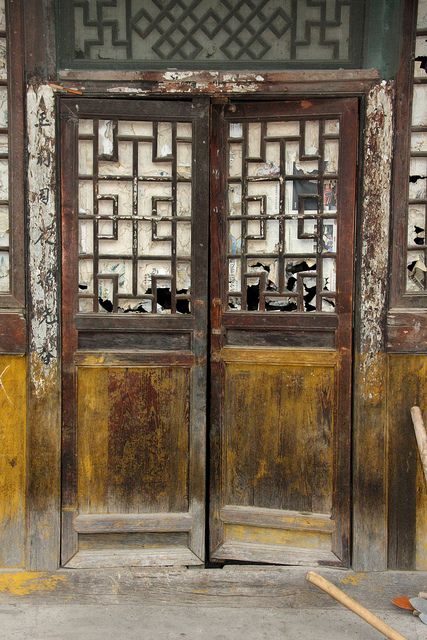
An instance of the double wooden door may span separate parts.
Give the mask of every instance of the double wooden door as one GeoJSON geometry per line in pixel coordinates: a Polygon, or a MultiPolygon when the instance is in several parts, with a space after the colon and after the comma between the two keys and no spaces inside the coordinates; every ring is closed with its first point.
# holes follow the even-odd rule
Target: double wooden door
{"type": "Polygon", "coordinates": [[[202,564],[206,560],[237,560],[291,564],[349,564],[350,533],[350,454],[351,366],[357,111],[356,99],[250,102],[211,105],[206,97],[188,101],[69,99],[61,100],[63,469],[62,563],[69,567],[202,564]]]}

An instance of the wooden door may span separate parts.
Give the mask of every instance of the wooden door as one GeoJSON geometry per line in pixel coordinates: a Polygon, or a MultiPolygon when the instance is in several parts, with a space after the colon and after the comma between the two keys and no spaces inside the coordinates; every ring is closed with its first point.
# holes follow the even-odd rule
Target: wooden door
{"type": "Polygon", "coordinates": [[[198,565],[204,561],[206,362],[208,231],[208,110],[204,99],[185,102],[174,101],[71,99],[61,100],[62,262],[63,493],[62,563],[69,567],[85,567],[162,564],[198,565]]]}
{"type": "Polygon", "coordinates": [[[292,564],[317,563],[349,565],[350,524],[350,444],[352,317],[355,189],[357,139],[357,99],[336,99],[280,102],[235,103],[214,108],[212,156],[212,229],[211,424],[211,509],[210,540],[211,558],[292,564]]]}

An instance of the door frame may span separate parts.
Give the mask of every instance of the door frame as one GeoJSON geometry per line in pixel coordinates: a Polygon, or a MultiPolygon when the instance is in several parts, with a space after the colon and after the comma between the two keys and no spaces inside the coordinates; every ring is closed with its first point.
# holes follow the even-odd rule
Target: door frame
{"type": "Polygon", "coordinates": [[[58,568],[59,559],[60,431],[61,373],[57,356],[59,344],[58,318],[60,293],[57,246],[50,240],[58,235],[59,213],[56,198],[58,184],[55,154],[57,114],[56,101],[76,79],[87,96],[121,97],[125,94],[149,96],[188,97],[193,91],[222,100],[238,95],[256,97],[260,95],[283,98],[353,96],[361,98],[361,118],[364,124],[361,145],[364,161],[360,176],[358,234],[357,303],[355,317],[355,384],[353,479],[353,567],[358,570],[385,570],[387,566],[387,502],[385,384],[378,385],[372,397],[368,372],[372,363],[378,365],[375,372],[384,378],[386,363],[384,358],[386,297],[388,277],[388,232],[378,238],[378,222],[382,229],[388,229],[390,218],[389,206],[391,161],[390,146],[394,93],[393,81],[380,81],[377,70],[353,70],[233,74],[211,73],[176,74],[173,78],[160,73],[112,74],[101,82],[96,73],[63,72],[57,79],[57,87],[51,87],[47,75],[40,74],[42,53],[26,66],[29,79],[27,91],[27,128],[36,132],[29,145],[28,179],[29,226],[32,230],[28,242],[30,264],[37,264],[34,276],[29,281],[29,341],[33,354],[29,362],[28,429],[29,460],[27,477],[28,491],[27,563],[28,569],[45,570],[58,568]],[[39,191],[42,184],[52,188],[52,197],[46,205],[39,205],[39,191]],[[40,167],[38,160],[38,149],[48,149],[52,161],[40,167]],[[36,128],[41,110],[49,116],[50,128],[36,128]],[[366,322],[377,331],[373,337],[360,329],[366,322]],[[44,278],[49,273],[49,292],[39,285],[39,277],[44,278]],[[50,359],[42,359],[45,345],[49,348],[50,359]],[[376,486],[375,494],[365,495],[368,486],[376,486]],[[367,449],[371,451],[368,470],[365,457],[367,449]],[[52,322],[46,325],[46,312],[52,322]],[[362,269],[361,256],[365,256],[362,269]]]}
{"type": "MultiPolygon", "coordinates": [[[[210,459],[214,458],[209,479],[210,487],[209,552],[214,555],[223,542],[220,521],[221,499],[223,479],[222,475],[223,457],[222,432],[224,389],[218,385],[223,378],[225,363],[221,356],[221,351],[227,343],[224,333],[227,329],[249,327],[254,321],[257,327],[297,331],[302,328],[322,328],[322,321],[333,335],[336,322],[335,337],[337,352],[330,355],[336,363],[338,377],[332,449],[334,461],[333,474],[333,499],[332,512],[336,514],[336,527],[332,536],[333,549],[339,557],[320,561],[330,565],[349,566],[351,559],[351,518],[352,484],[351,480],[353,376],[354,357],[353,342],[353,319],[356,290],[356,271],[353,264],[357,254],[357,248],[355,231],[358,207],[358,168],[357,164],[359,139],[360,106],[357,99],[341,97],[339,106],[334,112],[335,99],[313,97],[313,102],[263,96],[258,102],[247,98],[212,107],[211,168],[211,253],[214,246],[215,260],[211,260],[211,378],[217,385],[216,389],[210,388],[211,399],[209,424],[210,442],[210,459]],[[240,117],[243,121],[249,117],[254,121],[263,119],[262,104],[266,105],[267,114],[275,115],[280,109],[279,103],[287,103],[283,107],[284,114],[295,103],[295,111],[300,107],[301,115],[312,114],[314,118],[331,114],[331,119],[339,113],[342,126],[346,128],[346,139],[340,136],[340,165],[342,178],[339,186],[343,201],[350,204],[352,210],[341,224],[338,249],[342,256],[343,268],[338,280],[341,291],[339,298],[340,310],[338,316],[331,317],[326,314],[316,318],[309,313],[294,315],[293,313],[263,315],[258,321],[253,317],[229,318],[226,326],[221,322],[224,278],[220,268],[226,244],[225,221],[215,222],[221,215],[225,216],[226,182],[219,151],[225,149],[223,110],[230,108],[230,121],[234,118],[233,105],[242,106],[240,117]],[[353,246],[352,260],[346,255],[344,238],[353,246]],[[343,428],[337,431],[338,417],[342,415],[343,428]],[[346,142],[350,148],[350,153],[344,154],[346,142]],[[356,128],[350,125],[356,120],[356,128]]],[[[263,518],[269,520],[274,516],[245,516],[239,514],[239,525],[248,517],[251,524],[262,527],[263,518]]],[[[298,340],[287,354],[294,365],[298,363],[298,349],[305,345],[298,340]]],[[[287,555],[285,546],[283,552],[286,564],[292,564],[291,555],[287,555]]],[[[275,557],[278,563],[280,555],[269,552],[264,557],[275,557]]],[[[301,362],[308,359],[300,350],[301,362]]],[[[277,511],[277,523],[281,519],[277,511]]]]}

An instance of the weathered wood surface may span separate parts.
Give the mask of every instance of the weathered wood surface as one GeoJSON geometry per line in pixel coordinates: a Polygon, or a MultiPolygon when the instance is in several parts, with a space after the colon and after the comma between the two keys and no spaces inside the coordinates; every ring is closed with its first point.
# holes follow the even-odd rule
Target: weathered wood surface
{"type": "Polygon", "coordinates": [[[97,568],[102,569],[116,567],[121,567],[182,566],[201,565],[200,559],[185,546],[174,545],[168,548],[158,545],[155,548],[149,549],[145,548],[140,550],[134,549],[129,550],[123,549],[89,550],[91,551],[81,550],[69,560],[66,566],[72,569],[85,568],[83,569],[97,568]]]}
{"type": "Polygon", "coordinates": [[[389,500],[389,568],[410,568],[427,569],[427,488],[423,474],[410,413],[411,407],[416,405],[424,410],[427,405],[427,356],[408,354],[388,354],[388,394],[389,482],[388,486],[389,500]]]}
{"type": "Polygon", "coordinates": [[[188,531],[191,529],[192,519],[190,514],[186,513],[161,513],[157,514],[153,513],[145,514],[113,514],[84,515],[78,515],[74,520],[74,528],[80,533],[104,533],[121,531],[126,532],[169,532],[188,531]]]}
{"type": "Polygon", "coordinates": [[[55,99],[52,89],[47,85],[30,86],[27,95],[28,154],[28,191],[29,207],[28,234],[30,333],[28,428],[28,448],[30,452],[28,470],[28,568],[54,569],[58,566],[59,558],[60,440],[60,396],[58,350],[59,319],[58,314],[58,254],[56,204],[56,172],[55,99]]]}
{"type": "Polygon", "coordinates": [[[9,310],[0,312],[0,353],[7,354],[24,354],[27,349],[26,320],[22,312],[12,312],[9,310]]]}
{"type": "MultiPolygon", "coordinates": [[[[62,196],[62,271],[63,455],[63,562],[81,566],[106,566],[132,563],[135,556],[137,563],[201,563],[204,554],[206,375],[206,356],[208,251],[207,234],[208,202],[206,198],[208,174],[208,100],[199,98],[189,102],[64,99],[60,101],[63,149],[67,150],[61,160],[62,196]],[[173,197],[167,196],[173,213],[171,254],[164,258],[171,261],[174,277],[177,259],[177,220],[179,175],[176,121],[182,118],[192,132],[192,179],[188,214],[194,212],[188,252],[192,255],[191,314],[175,313],[176,292],[173,284],[171,313],[119,314],[117,300],[110,313],[97,313],[97,293],[92,301],[91,313],[78,312],[78,276],[79,250],[77,210],[79,206],[78,119],[94,119],[94,128],[104,118],[120,121],[149,121],[157,132],[159,121],[170,120],[173,152],[168,160],[171,168],[170,188],[173,197]],[[154,531],[163,531],[171,546],[174,541],[166,532],[184,530],[189,533],[177,543],[178,553],[165,552],[159,537],[159,559],[141,543],[140,555],[135,549],[126,556],[122,548],[116,559],[112,542],[117,542],[121,523],[123,539],[129,541],[128,533],[150,531],[157,520],[154,531]],[[97,549],[94,535],[89,547],[78,554],[78,530],[114,532],[106,549],[97,549]],[[183,544],[188,544],[191,551],[181,552],[183,544]],[[144,524],[143,514],[149,514],[144,524]]],[[[90,142],[90,162],[83,171],[96,193],[107,166],[114,173],[115,161],[107,162],[100,153],[98,135],[82,142],[90,142]]],[[[142,180],[138,173],[141,162],[156,156],[158,137],[154,136],[146,159],[136,133],[130,159],[134,183],[132,206],[138,211],[138,195],[142,180]]],[[[138,241],[138,227],[134,227],[131,245],[134,295],[138,292],[138,241]]],[[[102,274],[101,258],[106,257],[105,249],[94,243],[92,264],[94,287],[102,274]]],[[[128,256],[125,239],[120,237],[117,247],[128,256]]],[[[152,181],[164,179],[160,175],[152,181]]]]}
{"type": "Polygon", "coordinates": [[[363,193],[359,240],[360,248],[360,296],[356,311],[355,370],[355,383],[353,481],[354,510],[353,517],[353,567],[358,569],[383,570],[387,567],[387,508],[386,393],[386,382],[385,329],[388,275],[391,170],[393,131],[393,83],[383,81],[370,91],[367,99],[364,144],[363,193]]]}
{"type": "MultiPolygon", "coordinates": [[[[239,102],[214,109],[215,124],[212,157],[212,248],[212,396],[213,425],[212,432],[211,545],[213,558],[233,557],[233,553],[256,562],[258,548],[260,561],[314,561],[316,555],[307,553],[317,546],[325,561],[349,562],[350,419],[353,267],[353,243],[357,134],[357,103],[354,99],[330,101],[326,99],[289,102],[239,102]],[[306,118],[321,118],[340,117],[340,148],[346,151],[338,156],[336,170],[341,176],[337,207],[345,214],[339,220],[337,236],[337,294],[336,313],[306,314],[300,300],[296,305],[297,313],[265,313],[268,304],[260,294],[257,313],[249,313],[248,294],[242,282],[235,290],[241,302],[237,310],[229,313],[228,298],[232,291],[227,280],[228,257],[227,219],[231,217],[227,200],[227,181],[237,180],[245,194],[251,179],[251,143],[247,133],[253,126],[266,127],[271,119],[296,119],[302,129],[306,118]],[[284,528],[263,526],[265,509],[303,511],[333,515],[333,534],[292,530],[284,528]],[[233,122],[242,122],[241,154],[244,161],[233,178],[225,149],[230,147],[228,126],[233,122]],[[228,510],[235,506],[254,509],[251,522],[233,523],[227,510],[227,524],[220,520],[223,506],[228,510]],[[293,334],[299,348],[291,349],[289,336],[286,344],[268,341],[271,331],[293,334]],[[229,330],[238,332],[239,346],[223,345],[229,330]],[[304,333],[310,335],[310,340],[303,344],[304,333]],[[287,554],[286,545],[291,547],[293,553],[287,554]]],[[[283,259],[288,255],[283,249],[278,261],[278,290],[285,291],[283,259]]],[[[266,139],[262,135],[255,155],[264,158],[266,139]]],[[[239,256],[245,260],[251,252],[243,240],[239,256]]],[[[278,189],[283,209],[285,201],[282,181],[278,189]]],[[[318,154],[324,154],[322,142],[318,154]]]]}
{"type": "Polygon", "coordinates": [[[188,511],[189,419],[189,370],[182,368],[158,367],[125,368],[81,367],[78,373],[78,508],[80,514],[164,512],[188,511]]]}
{"type": "Polygon", "coordinates": [[[302,531],[307,530],[331,533],[334,529],[332,521],[327,515],[314,513],[299,513],[296,511],[288,511],[277,509],[265,509],[259,508],[255,511],[249,507],[239,506],[226,506],[220,512],[221,518],[225,523],[244,524],[251,524],[255,526],[261,526],[265,527],[293,529],[302,531]]]}
{"type": "Polygon", "coordinates": [[[23,356],[0,356],[0,519],[0,567],[20,567],[25,565],[25,545],[26,511],[25,491],[26,486],[26,360],[23,356]]]}
{"type": "Polygon", "coordinates": [[[387,320],[387,351],[393,353],[418,353],[422,354],[427,352],[427,315],[425,310],[403,311],[398,311],[394,309],[388,313],[387,320]]]}
{"type": "MultiPolygon", "coordinates": [[[[0,573],[0,604],[106,603],[134,603],[175,605],[188,604],[208,606],[289,608],[299,610],[306,608],[315,609],[330,609],[341,607],[329,597],[306,583],[307,567],[268,567],[226,566],[222,570],[141,568],[123,568],[115,570],[61,570],[53,573],[7,572],[0,573]]],[[[316,571],[338,586],[345,592],[373,610],[394,611],[391,599],[398,594],[416,594],[425,588],[426,574],[417,572],[356,573],[348,570],[323,568],[316,571]]]]}

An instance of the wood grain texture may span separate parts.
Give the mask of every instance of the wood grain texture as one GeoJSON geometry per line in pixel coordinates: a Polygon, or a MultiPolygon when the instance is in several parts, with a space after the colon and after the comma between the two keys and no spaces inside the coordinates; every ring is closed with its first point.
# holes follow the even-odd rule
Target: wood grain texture
{"type": "Polygon", "coordinates": [[[25,487],[26,475],[26,358],[17,356],[0,356],[0,517],[0,567],[21,567],[25,566],[26,514],[25,487]]]}
{"type": "Polygon", "coordinates": [[[105,550],[83,550],[78,552],[67,564],[67,568],[98,568],[121,567],[172,566],[201,565],[200,559],[196,556],[186,547],[172,546],[168,548],[163,548],[132,550],[123,549],[105,550]]]}
{"type": "Polygon", "coordinates": [[[188,545],[188,536],[186,532],[160,533],[134,533],[97,533],[79,534],[79,550],[83,551],[92,550],[117,550],[124,549],[136,551],[147,548],[151,549],[169,547],[176,545],[182,547],[188,545]]]}
{"type": "Polygon", "coordinates": [[[419,309],[410,311],[402,311],[393,309],[389,311],[387,318],[387,351],[391,353],[427,353],[427,314],[425,309],[419,309]]]}
{"type": "Polygon", "coordinates": [[[410,411],[412,406],[418,405],[424,413],[427,409],[427,355],[390,354],[388,358],[388,422],[389,454],[388,458],[389,470],[389,547],[388,560],[390,568],[407,569],[411,568],[427,569],[427,489],[418,452],[410,411]]]}
{"type": "Polygon", "coordinates": [[[230,543],[251,543],[255,545],[276,545],[284,547],[291,547],[302,550],[306,549],[330,552],[331,548],[331,532],[323,532],[308,530],[282,529],[242,525],[236,524],[225,524],[225,544],[230,543]]]}
{"type": "Polygon", "coordinates": [[[332,504],[334,405],[336,398],[334,367],[304,365],[301,361],[300,365],[278,366],[261,364],[230,364],[226,366],[225,381],[223,454],[226,460],[223,484],[223,499],[226,504],[331,514],[332,504]]]}
{"type": "Polygon", "coordinates": [[[245,524],[256,526],[272,528],[279,528],[302,531],[317,531],[323,533],[331,533],[334,529],[334,524],[330,517],[320,514],[281,510],[268,508],[268,509],[237,506],[227,506],[221,509],[220,514],[221,519],[224,523],[245,524]]]}
{"type": "MultiPolygon", "coordinates": [[[[176,605],[201,605],[215,607],[267,607],[277,609],[289,608],[296,612],[309,608],[315,610],[330,610],[340,606],[330,598],[307,585],[305,578],[307,567],[227,565],[222,570],[149,567],[145,568],[92,569],[76,570],[65,569],[52,573],[16,572],[5,572],[0,575],[0,604],[38,605],[81,604],[95,603],[107,605],[129,603],[169,606],[176,605]]],[[[420,572],[398,572],[394,571],[359,573],[349,570],[322,567],[321,574],[347,593],[375,611],[391,611],[391,599],[398,593],[418,593],[423,576],[420,572]]]]}
{"type": "Polygon", "coordinates": [[[359,302],[356,308],[355,319],[356,324],[354,382],[355,396],[353,430],[353,567],[362,570],[384,570],[387,566],[387,511],[386,390],[387,371],[385,349],[388,273],[391,168],[393,147],[393,110],[394,88],[392,82],[382,82],[371,89],[367,97],[364,137],[363,199],[360,219],[358,223],[360,260],[359,281],[359,302]]]}
{"type": "Polygon", "coordinates": [[[59,563],[60,491],[60,378],[58,353],[59,331],[57,214],[56,209],[57,178],[56,171],[56,118],[55,97],[50,86],[38,81],[27,90],[28,174],[28,211],[27,226],[28,236],[29,312],[29,351],[28,450],[32,452],[29,457],[27,494],[28,516],[28,568],[33,569],[56,569],[59,563]]]}
{"type": "Polygon", "coordinates": [[[189,373],[188,369],[154,368],[80,368],[78,376],[78,456],[79,460],[78,483],[79,513],[130,513],[184,511],[188,510],[188,441],[189,419],[189,373]]]}
{"type": "Polygon", "coordinates": [[[318,565],[334,565],[341,566],[341,563],[336,556],[330,550],[314,549],[304,549],[299,546],[295,547],[275,544],[263,544],[251,542],[233,542],[223,543],[214,553],[214,558],[218,560],[234,560],[250,562],[259,562],[269,564],[287,564],[296,566],[305,565],[317,566],[318,565]]]}
{"type": "Polygon", "coordinates": [[[136,514],[114,514],[92,515],[78,515],[74,521],[74,529],[80,533],[111,533],[119,531],[132,533],[135,532],[174,532],[183,531],[187,532],[191,529],[192,519],[190,514],[184,513],[170,513],[166,514],[162,513],[158,514],[151,513],[142,515],[136,514]]]}

